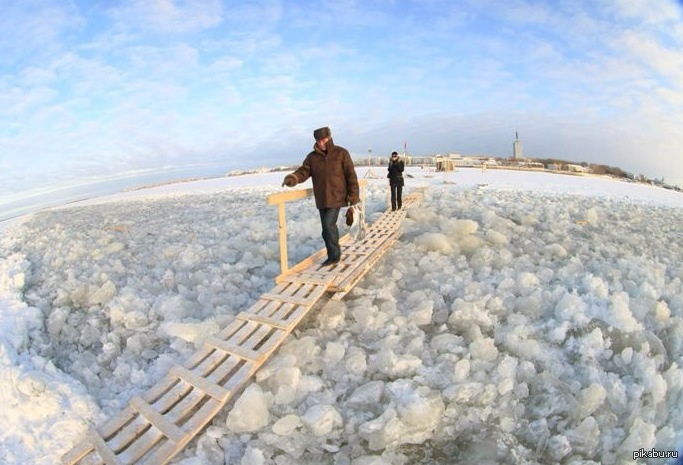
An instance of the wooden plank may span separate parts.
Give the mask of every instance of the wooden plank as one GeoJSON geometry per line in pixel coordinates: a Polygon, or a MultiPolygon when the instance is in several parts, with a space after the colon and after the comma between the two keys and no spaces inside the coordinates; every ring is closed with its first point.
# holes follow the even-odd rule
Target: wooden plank
{"type": "Polygon", "coordinates": [[[134,463],[140,457],[144,455],[145,451],[154,444],[149,444],[142,440],[149,430],[154,430],[142,415],[136,412],[134,420],[123,428],[110,438],[108,442],[112,449],[118,452],[119,456],[124,463],[134,463]]]}
{"type": "Polygon", "coordinates": [[[107,438],[109,446],[112,450],[118,451],[124,449],[139,436],[146,426],[139,416],[137,412],[129,406],[128,406],[115,418],[113,422],[106,423],[98,429],[101,435],[107,438]],[[122,436],[121,432],[125,432],[122,436]]]}
{"type": "Polygon", "coordinates": [[[373,265],[381,258],[382,254],[376,254],[367,258],[364,266],[357,269],[355,273],[345,278],[344,280],[340,281],[336,288],[334,290],[335,292],[331,299],[336,301],[341,300],[370,270],[373,265]]]}
{"type": "Polygon", "coordinates": [[[250,349],[245,348],[238,345],[232,344],[226,341],[214,338],[208,338],[205,343],[226,353],[232,355],[236,356],[240,358],[248,360],[257,361],[261,358],[261,354],[257,352],[250,349]]]}
{"type": "MultiPolygon", "coordinates": [[[[220,402],[214,398],[210,398],[186,420],[182,427],[193,437],[222,409],[229,399],[220,402]]],[[[175,444],[168,442],[164,442],[159,444],[158,448],[149,452],[145,459],[145,463],[154,464],[166,464],[183,448],[185,444],[179,443],[175,444]]],[[[242,366],[228,381],[224,386],[228,390],[233,394],[241,389],[255,373],[259,366],[251,362],[242,366]]],[[[149,437],[140,442],[150,442],[158,440],[158,437],[152,436],[153,431],[151,430],[146,433],[149,437]]]]}
{"type": "MultiPolygon", "coordinates": [[[[172,422],[178,424],[189,415],[196,411],[196,406],[205,399],[210,397],[199,389],[169,374],[153,388],[158,396],[159,385],[167,386],[174,386],[159,397],[150,398],[149,391],[143,396],[149,402],[156,398],[155,408],[160,411],[172,422]]],[[[127,447],[121,457],[126,457],[127,463],[136,463],[142,457],[155,447],[157,442],[161,439],[161,435],[154,432],[152,428],[142,429],[142,420],[138,417],[123,429],[111,441],[118,440],[127,447]]],[[[209,370],[213,370],[207,378],[210,382],[217,383],[242,363],[235,358],[228,358],[224,355],[216,357],[217,352],[210,348],[211,355],[198,360],[194,356],[190,358],[192,364],[185,364],[199,373],[207,374],[209,370]]],[[[204,354],[206,347],[197,352],[204,354]]],[[[197,432],[187,432],[193,437],[197,432]]]]}
{"type": "MultiPolygon", "coordinates": [[[[227,402],[221,403],[213,399],[211,399],[198,410],[196,415],[192,416],[184,425],[184,428],[189,431],[194,431],[193,436],[203,429],[223,408],[227,402]]],[[[185,445],[166,443],[161,445],[154,453],[147,458],[146,463],[164,465],[170,461],[185,445]]],[[[224,387],[232,392],[238,392],[246,385],[258,368],[255,364],[249,364],[243,366],[230,380],[224,387]]]]}
{"type": "MultiPolygon", "coordinates": [[[[286,331],[289,331],[293,325],[295,319],[293,318],[289,320],[284,320],[243,312],[241,312],[236,318],[240,319],[253,321],[276,328],[286,331]]],[[[296,308],[299,309],[298,313],[302,313],[306,311],[306,307],[300,306],[296,308]]],[[[296,316],[296,311],[291,314],[296,316]]]]}
{"type": "MultiPolygon", "coordinates": [[[[169,374],[144,394],[143,398],[161,412],[167,412],[173,406],[178,407],[178,402],[187,399],[187,394],[192,392],[193,387],[181,381],[176,377],[169,374]]],[[[112,421],[106,423],[106,434],[111,436],[116,432],[120,433],[112,441],[120,442],[120,448],[125,447],[139,436],[146,425],[138,418],[134,418],[135,410],[128,408],[112,421]]],[[[213,352],[213,349],[203,348],[188,359],[185,364],[199,373],[207,373],[226,357],[213,352]]],[[[234,365],[239,364],[235,360],[234,365]]],[[[224,361],[223,365],[229,362],[224,361]]]]}
{"type": "Polygon", "coordinates": [[[135,396],[130,402],[130,405],[136,410],[173,442],[179,442],[184,440],[187,435],[183,430],[163,416],[153,408],[139,396],[135,396]]]}
{"type": "MultiPolygon", "coordinates": [[[[319,281],[325,281],[331,284],[336,277],[334,274],[322,273],[316,270],[308,268],[306,271],[298,272],[296,277],[304,280],[319,281]]],[[[289,279],[289,277],[284,277],[284,279],[289,279]]]]}
{"type": "Polygon", "coordinates": [[[266,339],[273,335],[274,332],[282,332],[276,329],[254,322],[247,322],[246,325],[255,327],[253,332],[245,339],[238,336],[234,336],[228,339],[223,339],[231,344],[243,346],[246,349],[253,349],[257,346],[262,345],[266,339]]]}
{"type": "MultiPolygon", "coordinates": [[[[333,277],[327,277],[324,284],[318,291],[319,298],[308,305],[296,305],[288,303],[283,303],[278,306],[267,307],[268,313],[265,311],[257,313],[259,317],[265,317],[286,323],[289,331],[294,328],[292,326],[299,322],[305,316],[315,303],[325,296],[325,292],[332,283],[333,277]]],[[[266,320],[264,323],[268,323],[266,320]]]]}
{"type": "MultiPolygon", "coordinates": [[[[254,348],[258,345],[260,348],[252,350],[260,356],[255,362],[256,362],[260,365],[270,354],[286,337],[288,333],[284,331],[265,326],[262,326],[250,339],[245,345],[244,343],[245,348],[254,348]]],[[[235,341],[229,340],[230,344],[235,341]]]]}
{"type": "Polygon", "coordinates": [[[293,329],[295,323],[298,323],[308,312],[313,306],[306,306],[287,304],[282,304],[279,309],[270,316],[270,318],[287,323],[288,326],[286,330],[289,332],[293,329]]]}
{"type": "Polygon", "coordinates": [[[244,322],[240,320],[233,320],[228,326],[219,332],[216,336],[222,339],[227,339],[236,335],[241,334],[245,339],[252,332],[256,326],[249,326],[244,322]]]}
{"type": "Polygon", "coordinates": [[[291,275],[299,272],[309,267],[317,262],[322,262],[326,256],[326,249],[322,249],[309,257],[294,265],[288,268],[288,270],[286,274],[276,277],[276,283],[279,283],[283,276],[291,275]]]}
{"type": "Polygon", "coordinates": [[[313,295],[312,297],[306,296],[304,297],[290,296],[279,294],[263,294],[261,297],[262,299],[280,302],[289,303],[294,305],[309,306],[316,302],[315,301],[317,296],[313,295]]]}
{"type": "Polygon", "coordinates": [[[261,296],[261,299],[277,301],[289,303],[297,305],[310,306],[314,304],[326,290],[326,286],[320,286],[312,285],[307,283],[303,284],[293,284],[289,283],[289,290],[293,292],[289,295],[285,294],[266,293],[261,296]]]}
{"type": "MultiPolygon", "coordinates": [[[[155,449],[148,452],[144,458],[144,464],[164,465],[170,462],[177,453],[181,451],[194,436],[200,431],[221,411],[225,404],[212,398],[198,410],[196,417],[200,420],[197,424],[197,427],[192,428],[192,433],[187,440],[176,443],[169,441],[160,442],[155,449]]],[[[156,438],[148,438],[152,441],[156,438]]]]}
{"type": "Polygon", "coordinates": [[[302,189],[290,190],[276,193],[268,195],[267,198],[268,204],[273,205],[284,203],[288,201],[303,199],[312,195],[314,190],[311,188],[306,189],[302,189]]]}
{"type": "Polygon", "coordinates": [[[289,333],[285,331],[279,330],[274,330],[270,335],[268,339],[258,348],[258,352],[263,356],[259,361],[259,365],[263,363],[278,346],[282,343],[289,333]]]}
{"type": "MultiPolygon", "coordinates": [[[[364,258],[356,269],[340,280],[336,281],[331,290],[336,293],[332,296],[332,300],[341,300],[348,292],[353,287],[364,277],[371,268],[390,246],[397,241],[400,235],[400,228],[391,224],[389,225],[383,225],[379,219],[375,224],[375,229],[386,229],[373,237],[373,242],[374,250],[364,258]]],[[[382,218],[384,218],[389,213],[394,214],[398,212],[401,216],[405,216],[405,210],[399,210],[395,212],[386,212],[382,218]]]]}
{"type": "MultiPolygon", "coordinates": [[[[122,455],[126,456],[130,460],[126,463],[135,463],[148,452],[159,438],[157,434],[153,435],[150,431],[153,431],[149,429],[142,436],[138,436],[138,432],[133,439],[135,441],[132,446],[128,447],[122,455]]],[[[195,395],[200,391],[185,383],[181,383],[174,377],[176,386],[184,386],[184,390],[191,392],[181,403],[175,406],[173,410],[167,413],[170,417],[179,417],[186,414],[181,412],[190,411],[204,396],[203,394],[195,395]]],[[[251,331],[252,328],[245,328],[246,325],[239,324],[234,326],[230,331],[225,331],[226,334],[231,334],[241,339],[245,338],[251,331]]],[[[207,361],[211,359],[213,355],[206,357],[206,353],[201,353],[200,357],[194,356],[190,358],[195,358],[194,362],[203,365],[207,365],[207,361]]],[[[163,381],[164,388],[168,388],[169,380],[163,381]]],[[[229,363],[225,362],[214,373],[224,370],[220,368],[229,363]]],[[[138,423],[137,418],[128,426],[133,426],[138,423]]],[[[133,428],[137,431],[141,431],[141,425],[133,428]]],[[[169,397],[169,392],[163,396],[169,397]]],[[[173,398],[178,398],[176,394],[173,398]]],[[[205,350],[200,352],[207,352],[205,350]]],[[[226,373],[230,371],[225,370],[226,373]]],[[[168,376],[165,378],[172,378],[168,376]]]]}
{"type": "Polygon", "coordinates": [[[170,373],[197,388],[203,392],[218,400],[221,400],[225,398],[229,395],[229,391],[228,391],[219,385],[212,383],[201,377],[195,374],[191,371],[179,365],[176,365],[171,368],[170,373]]]}
{"type": "Polygon", "coordinates": [[[78,462],[85,457],[90,453],[95,450],[94,446],[91,442],[87,441],[82,441],[61,457],[62,464],[67,465],[72,465],[78,462]]]}
{"type": "Polygon", "coordinates": [[[135,417],[136,413],[133,409],[126,407],[117,415],[97,428],[102,436],[107,438],[111,437],[114,433],[123,427],[131,421],[135,417]]]}
{"type": "Polygon", "coordinates": [[[284,203],[280,203],[278,206],[279,240],[280,255],[281,267],[281,273],[286,273],[288,269],[287,235],[286,221],[285,216],[285,207],[284,203]]]}
{"type": "Polygon", "coordinates": [[[243,359],[253,361],[260,364],[266,359],[275,346],[287,336],[287,332],[264,325],[260,325],[250,338],[247,344],[240,344],[233,339],[223,340],[213,337],[207,339],[205,343],[220,350],[243,359]],[[261,346],[259,349],[255,350],[250,347],[261,346]]]}
{"type": "MultiPolygon", "coordinates": [[[[265,300],[259,299],[255,304],[250,307],[245,311],[240,313],[252,314],[255,315],[260,315],[266,317],[271,317],[275,314],[281,311],[283,307],[293,308],[295,306],[292,304],[284,303],[275,301],[265,300]]],[[[244,321],[244,319],[240,319],[236,317],[236,320],[240,320],[244,321]]]]}
{"type": "Polygon", "coordinates": [[[233,370],[235,366],[241,366],[225,384],[224,388],[231,393],[224,400],[219,401],[206,394],[199,389],[191,389],[190,393],[179,403],[174,406],[172,410],[166,413],[169,420],[182,425],[188,436],[187,441],[181,441],[175,444],[169,441],[164,442],[159,432],[154,429],[148,429],[133,446],[125,451],[129,463],[136,463],[141,458],[145,457],[145,463],[156,464],[165,464],[199,432],[193,425],[198,424],[205,425],[212,419],[215,414],[209,418],[196,418],[203,415],[206,409],[202,407],[197,409],[201,402],[217,406],[218,411],[225,405],[235,392],[232,380],[236,377],[242,376],[246,373],[254,373],[257,367],[251,362],[234,365],[235,357],[227,360],[222,364],[207,378],[209,382],[217,383],[233,370]],[[172,455],[164,455],[164,451],[172,451],[172,455]],[[162,460],[158,457],[166,457],[162,460]]]}
{"type": "Polygon", "coordinates": [[[103,460],[106,465],[122,465],[122,463],[110,448],[104,440],[96,430],[91,430],[89,435],[89,439],[93,445],[98,454],[103,460]]]}
{"type": "Polygon", "coordinates": [[[299,273],[295,274],[290,274],[286,276],[283,276],[281,282],[296,283],[303,283],[316,285],[327,286],[331,283],[332,279],[331,278],[323,279],[325,278],[307,277],[305,273],[299,273]]]}
{"type": "MultiPolygon", "coordinates": [[[[286,291],[286,295],[294,297],[306,298],[311,305],[315,303],[316,297],[323,294],[325,290],[325,286],[316,285],[311,283],[286,283],[287,287],[286,291]]],[[[303,303],[299,305],[309,305],[309,303],[303,303]]]]}

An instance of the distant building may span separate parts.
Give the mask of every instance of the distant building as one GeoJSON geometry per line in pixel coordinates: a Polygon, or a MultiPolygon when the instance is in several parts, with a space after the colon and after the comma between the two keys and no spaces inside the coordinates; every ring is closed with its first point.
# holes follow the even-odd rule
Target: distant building
{"type": "Polygon", "coordinates": [[[571,172],[580,173],[586,173],[590,171],[585,167],[581,165],[571,164],[567,164],[567,170],[571,172]]]}
{"type": "Polygon", "coordinates": [[[516,166],[523,168],[530,169],[545,169],[545,168],[544,164],[540,162],[526,161],[521,161],[516,163],[516,166]]]}
{"type": "Polygon", "coordinates": [[[590,173],[590,169],[581,165],[564,163],[552,163],[547,166],[548,170],[559,171],[567,171],[571,173],[590,173]]]}
{"type": "Polygon", "coordinates": [[[513,158],[516,159],[522,159],[523,157],[523,153],[521,141],[519,138],[517,131],[515,134],[515,140],[513,143],[513,158]]]}
{"type": "Polygon", "coordinates": [[[456,163],[454,159],[450,157],[445,157],[437,155],[435,158],[435,163],[436,171],[455,171],[456,163]]]}

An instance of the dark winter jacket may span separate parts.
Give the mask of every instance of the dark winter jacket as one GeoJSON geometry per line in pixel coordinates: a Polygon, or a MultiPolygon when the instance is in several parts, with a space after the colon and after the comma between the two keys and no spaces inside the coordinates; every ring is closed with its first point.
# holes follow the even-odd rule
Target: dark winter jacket
{"type": "Polygon", "coordinates": [[[313,150],[307,156],[300,167],[292,173],[296,177],[297,183],[301,183],[312,177],[314,195],[317,208],[339,208],[359,203],[359,185],[354,165],[348,151],[343,147],[335,145],[330,138],[327,144],[327,152],[321,151],[315,143],[313,150]]]}
{"type": "Polygon", "coordinates": [[[404,185],[403,170],[404,172],[404,161],[400,160],[394,161],[390,161],[388,169],[388,173],[387,178],[389,178],[391,185],[402,186],[404,185]]]}

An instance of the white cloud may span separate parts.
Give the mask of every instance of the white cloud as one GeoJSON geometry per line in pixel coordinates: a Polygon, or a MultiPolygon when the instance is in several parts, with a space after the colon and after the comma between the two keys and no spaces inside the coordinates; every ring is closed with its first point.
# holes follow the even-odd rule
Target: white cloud
{"type": "Polygon", "coordinates": [[[108,8],[108,13],[117,23],[118,28],[125,30],[132,28],[140,32],[182,33],[199,31],[214,27],[220,24],[224,13],[223,4],[220,0],[130,0],[117,3],[115,7],[108,8]]]}
{"type": "Polygon", "coordinates": [[[29,0],[20,2],[3,2],[0,19],[0,66],[7,64],[11,66],[21,64],[35,56],[47,56],[60,48],[62,38],[65,34],[78,30],[86,21],[72,4],[55,0],[29,0]]]}
{"type": "Polygon", "coordinates": [[[656,24],[669,21],[680,21],[682,16],[681,9],[681,5],[674,1],[666,0],[616,0],[607,4],[607,8],[612,8],[616,15],[623,18],[641,21],[650,24],[656,24]]]}

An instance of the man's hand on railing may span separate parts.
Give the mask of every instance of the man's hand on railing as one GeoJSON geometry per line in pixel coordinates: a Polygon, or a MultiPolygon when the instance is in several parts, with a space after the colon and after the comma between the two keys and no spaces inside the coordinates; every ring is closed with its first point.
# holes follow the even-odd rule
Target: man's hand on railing
{"type": "Polygon", "coordinates": [[[292,187],[296,186],[297,182],[297,181],[296,177],[292,174],[288,174],[290,175],[285,176],[282,186],[292,187]]]}

